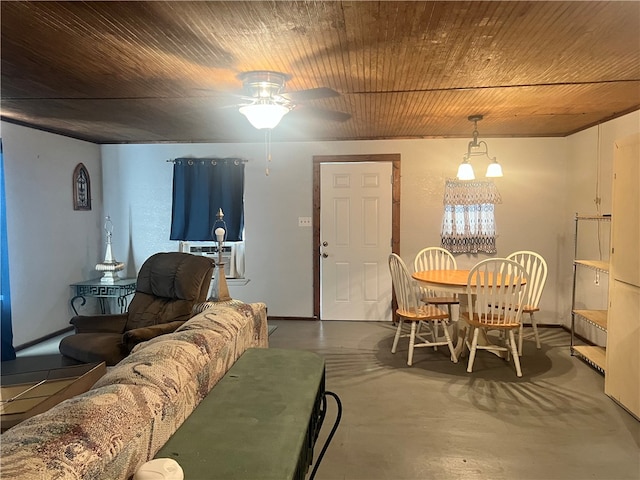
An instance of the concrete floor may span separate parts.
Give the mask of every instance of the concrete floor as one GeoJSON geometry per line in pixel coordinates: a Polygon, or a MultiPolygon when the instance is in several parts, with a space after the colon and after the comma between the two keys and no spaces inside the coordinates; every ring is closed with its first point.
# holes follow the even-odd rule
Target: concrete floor
{"type": "MultiPolygon", "coordinates": [[[[406,366],[408,338],[401,339],[395,356],[390,353],[395,328],[391,324],[375,322],[309,321],[280,320],[268,322],[277,328],[269,337],[270,347],[312,350],[326,359],[327,389],[339,395],[343,406],[342,422],[317,471],[315,480],[399,480],[454,479],[511,480],[596,479],[605,480],[640,479],[640,423],[604,394],[604,377],[569,353],[569,333],[559,328],[541,328],[542,350],[536,350],[532,340],[525,341],[522,362],[523,378],[517,379],[513,365],[487,352],[478,352],[472,375],[466,372],[466,356],[457,365],[450,362],[446,350],[416,349],[413,367],[406,366]]],[[[60,336],[18,352],[18,363],[31,361],[31,356],[56,354],[60,336]]],[[[335,419],[336,403],[329,397],[327,417],[315,450],[316,458],[335,419]]],[[[8,373],[9,362],[3,362],[3,372],[8,373]]]]}
{"type": "MultiPolygon", "coordinates": [[[[269,338],[271,347],[303,349],[316,352],[326,359],[327,390],[337,393],[343,405],[342,422],[316,474],[316,480],[535,479],[640,479],[640,423],[603,393],[605,377],[569,354],[569,334],[560,328],[541,328],[542,350],[536,350],[533,341],[526,341],[522,361],[523,378],[517,379],[513,365],[487,352],[478,352],[473,373],[466,373],[466,357],[457,364],[451,363],[444,349],[416,349],[413,367],[406,366],[408,339],[401,339],[396,355],[390,353],[394,329],[389,323],[325,321],[270,321],[279,328],[269,338]]],[[[328,398],[328,415],[315,451],[317,457],[334,420],[336,409],[334,399],[328,398]]]]}

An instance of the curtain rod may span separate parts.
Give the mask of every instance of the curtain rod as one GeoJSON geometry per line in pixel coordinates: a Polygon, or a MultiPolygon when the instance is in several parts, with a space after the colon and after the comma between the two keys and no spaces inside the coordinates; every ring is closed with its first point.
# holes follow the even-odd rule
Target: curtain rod
{"type": "Polygon", "coordinates": [[[200,161],[204,163],[206,161],[210,161],[212,162],[233,160],[236,164],[243,163],[248,163],[249,160],[235,157],[215,158],[211,157],[207,158],[182,157],[184,158],[169,159],[165,161],[169,163],[174,163],[183,161],[187,161],[187,163],[192,164],[196,162],[196,161],[200,161]]]}

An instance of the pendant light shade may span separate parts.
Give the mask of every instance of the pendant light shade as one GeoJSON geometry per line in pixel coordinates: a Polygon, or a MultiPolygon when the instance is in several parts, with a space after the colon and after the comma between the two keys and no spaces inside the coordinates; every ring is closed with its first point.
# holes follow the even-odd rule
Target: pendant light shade
{"type": "Polygon", "coordinates": [[[502,167],[497,161],[495,157],[490,157],[488,153],[488,147],[485,141],[478,141],[477,121],[484,119],[482,115],[473,115],[468,117],[468,120],[474,122],[473,140],[469,142],[467,153],[463,156],[463,160],[458,169],[457,179],[462,180],[473,180],[475,177],[472,166],[469,162],[471,158],[480,156],[484,157],[490,161],[486,173],[486,177],[503,177],[502,167]]]}
{"type": "Polygon", "coordinates": [[[240,113],[243,114],[256,129],[272,129],[276,127],[284,116],[290,111],[289,108],[279,104],[267,103],[256,103],[258,104],[246,105],[239,108],[240,113]]]}
{"type": "Polygon", "coordinates": [[[486,175],[484,176],[489,177],[502,177],[503,175],[502,168],[500,164],[496,161],[494,160],[487,168],[486,175]]]}
{"type": "Polygon", "coordinates": [[[457,174],[457,178],[460,180],[471,180],[475,179],[475,176],[472,165],[465,160],[459,166],[457,174]]]}

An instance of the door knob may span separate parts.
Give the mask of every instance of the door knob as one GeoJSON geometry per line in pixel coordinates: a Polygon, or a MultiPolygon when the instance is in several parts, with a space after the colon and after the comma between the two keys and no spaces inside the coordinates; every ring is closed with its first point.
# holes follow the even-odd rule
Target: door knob
{"type": "Polygon", "coordinates": [[[329,256],[328,254],[323,252],[322,255],[323,258],[327,258],[329,256]]]}
{"type": "Polygon", "coordinates": [[[325,247],[329,246],[328,245],[328,242],[326,241],[325,241],[321,244],[325,247]]]}

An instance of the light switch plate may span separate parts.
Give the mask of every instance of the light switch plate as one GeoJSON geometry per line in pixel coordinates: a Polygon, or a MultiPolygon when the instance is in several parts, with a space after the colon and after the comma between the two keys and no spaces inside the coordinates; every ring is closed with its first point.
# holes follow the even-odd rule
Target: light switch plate
{"type": "Polygon", "coordinates": [[[298,217],[298,226],[301,227],[311,227],[312,225],[312,218],[310,217],[298,217]]]}

